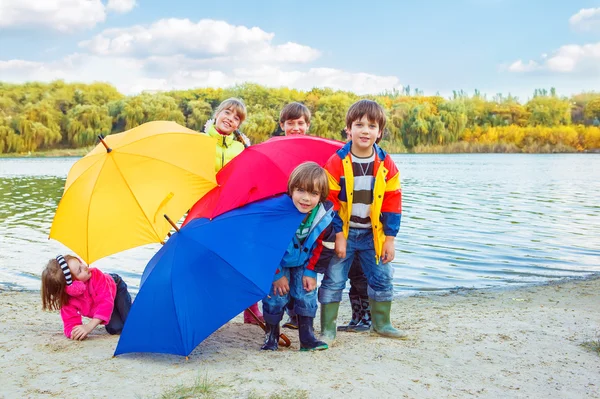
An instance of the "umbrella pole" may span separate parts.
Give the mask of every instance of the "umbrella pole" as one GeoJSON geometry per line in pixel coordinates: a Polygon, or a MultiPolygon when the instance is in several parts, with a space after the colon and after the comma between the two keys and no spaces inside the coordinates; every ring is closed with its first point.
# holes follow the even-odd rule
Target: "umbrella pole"
{"type": "MultiPolygon", "coordinates": [[[[165,214],[163,216],[171,225],[177,232],[180,230],[178,226],[165,214]]],[[[170,232],[169,235],[170,237],[170,232]]]]}
{"type": "MultiPolygon", "coordinates": [[[[249,312],[249,313],[255,320],[262,329],[266,332],[267,332],[267,327],[249,307],[245,310],[249,312]]],[[[283,346],[284,347],[289,347],[291,344],[291,342],[287,336],[283,333],[281,333],[279,337],[280,339],[279,345],[283,346]]]]}
{"type": "Polygon", "coordinates": [[[101,134],[97,136],[99,140],[103,145],[106,149],[108,154],[109,153],[113,150],[107,145],[107,144],[104,140],[104,136],[101,134]]]}

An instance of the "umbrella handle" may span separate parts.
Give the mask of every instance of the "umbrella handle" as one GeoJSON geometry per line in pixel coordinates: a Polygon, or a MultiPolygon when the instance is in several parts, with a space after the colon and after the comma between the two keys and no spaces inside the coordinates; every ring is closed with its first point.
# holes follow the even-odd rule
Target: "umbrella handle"
{"type": "MultiPolygon", "coordinates": [[[[267,332],[267,327],[250,308],[245,309],[249,312],[249,313],[255,320],[262,329],[266,332],[267,332]]],[[[284,347],[288,347],[292,344],[291,343],[290,339],[283,333],[281,333],[279,337],[280,338],[279,345],[283,346],[284,347]]]]}

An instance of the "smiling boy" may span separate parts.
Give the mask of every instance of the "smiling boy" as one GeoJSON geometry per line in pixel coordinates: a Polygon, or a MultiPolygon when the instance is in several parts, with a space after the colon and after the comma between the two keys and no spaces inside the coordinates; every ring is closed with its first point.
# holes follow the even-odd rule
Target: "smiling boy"
{"type": "Polygon", "coordinates": [[[317,295],[321,304],[321,337],[325,342],[332,343],[336,335],[336,321],[343,290],[347,280],[350,267],[355,257],[359,257],[368,282],[368,292],[372,315],[371,331],[385,337],[403,339],[407,336],[405,332],[395,329],[390,322],[391,302],[393,298],[393,269],[390,263],[395,257],[394,239],[399,230],[401,217],[401,195],[399,171],[390,156],[377,145],[381,138],[386,124],[385,112],[380,105],[370,100],[360,100],[350,107],[346,116],[346,130],[351,140],[331,157],[325,166],[328,176],[330,192],[328,199],[333,202],[336,215],[332,224],[336,233],[335,246],[335,255],[327,269],[317,295]]]}

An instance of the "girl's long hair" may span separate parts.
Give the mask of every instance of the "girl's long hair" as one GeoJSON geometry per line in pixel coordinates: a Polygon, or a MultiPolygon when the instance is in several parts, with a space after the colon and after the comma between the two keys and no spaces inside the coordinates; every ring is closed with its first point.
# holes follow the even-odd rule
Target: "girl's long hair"
{"type": "MultiPolygon", "coordinates": [[[[51,259],[47,264],[41,276],[41,288],[42,310],[49,311],[56,311],[61,309],[68,300],[68,296],[66,292],[66,279],[62,270],[56,259],[51,259]]],[[[67,262],[74,257],[70,255],[65,255],[64,257],[67,262]]]]}

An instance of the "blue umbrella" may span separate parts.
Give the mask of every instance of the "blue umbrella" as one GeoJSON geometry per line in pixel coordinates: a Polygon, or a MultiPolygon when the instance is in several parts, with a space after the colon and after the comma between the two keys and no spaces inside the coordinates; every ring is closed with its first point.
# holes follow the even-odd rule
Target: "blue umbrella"
{"type": "Polygon", "coordinates": [[[228,212],[210,220],[204,218],[193,220],[172,236],[150,261],[144,272],[139,292],[134,301],[115,351],[115,355],[133,352],[169,353],[185,356],[189,355],[199,343],[243,310],[266,296],[270,290],[273,276],[287,247],[304,216],[294,206],[289,196],[283,195],[246,205],[228,212]]]}

